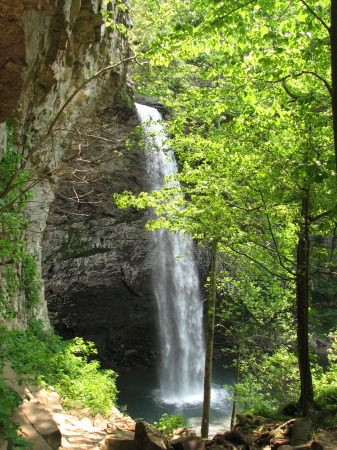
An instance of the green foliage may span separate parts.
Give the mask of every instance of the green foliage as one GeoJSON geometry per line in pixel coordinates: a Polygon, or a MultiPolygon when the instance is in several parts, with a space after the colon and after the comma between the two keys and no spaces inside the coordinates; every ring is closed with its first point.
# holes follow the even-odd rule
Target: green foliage
{"type": "MultiPolygon", "coordinates": [[[[286,0],[259,0],[235,5],[230,1],[174,1],[171,8],[168,2],[148,0],[144,12],[136,0],[136,30],[140,46],[151,60],[151,67],[139,71],[136,77],[140,92],[161,95],[164,103],[174,111],[169,127],[169,145],[178,157],[180,173],[172,177],[182,185],[166,186],[159,192],[142,193],[136,197],[129,192],[115,198],[119,207],[132,206],[140,209],[149,206],[154,208],[158,219],[148,224],[148,228],[166,228],[191,234],[193,238],[208,242],[219,241],[219,252],[231,261],[238,258],[241,272],[248,272],[247,280],[233,281],[239,272],[227,277],[231,297],[237,291],[253,317],[262,320],[261,310],[274,317],[278,327],[280,313],[291,320],[296,298],[305,316],[308,309],[308,295],[299,289],[310,280],[317,287],[317,275],[321,270],[327,277],[336,274],[335,239],[327,239],[336,234],[336,159],[331,121],[331,58],[330,34],[331,2],[290,2],[286,0]],[[146,36],[146,27],[153,24],[156,36],[146,36]],[[302,243],[306,240],[309,251],[305,254],[300,252],[302,243]],[[154,87],[148,87],[148,80],[154,81],[154,87]]],[[[307,352],[300,352],[299,361],[303,367],[309,367],[307,352]]],[[[299,322],[303,328],[298,337],[309,334],[304,329],[306,319],[299,322]]]]}
{"type": "Polygon", "coordinates": [[[316,393],[316,403],[318,408],[325,414],[329,415],[329,420],[336,419],[337,417],[337,352],[337,336],[335,331],[334,333],[330,333],[329,338],[332,344],[328,355],[329,363],[327,367],[324,371],[318,370],[314,378],[316,393]]]}
{"type": "Polygon", "coordinates": [[[186,427],[187,425],[186,419],[182,416],[178,416],[170,415],[164,413],[161,417],[158,422],[154,422],[153,425],[158,429],[165,435],[169,437],[173,435],[173,431],[179,428],[186,427]]]}
{"type": "Polygon", "coordinates": [[[299,395],[299,377],[296,356],[289,349],[285,348],[277,351],[263,354],[261,351],[257,354],[248,356],[248,350],[241,356],[241,378],[236,387],[236,391],[237,401],[247,413],[270,416],[277,414],[281,406],[287,403],[292,402],[296,403],[299,395]]]}
{"type": "MultiPolygon", "coordinates": [[[[9,449],[26,450],[31,447],[23,438],[20,434],[17,434],[19,428],[17,424],[13,422],[12,418],[15,408],[22,402],[18,394],[4,382],[4,381],[0,372],[0,438],[4,438],[8,443],[9,449]]],[[[2,367],[1,370],[2,373],[2,367]]]]}
{"type": "Polygon", "coordinates": [[[325,336],[329,332],[334,331],[337,323],[337,287],[335,279],[328,276],[318,274],[313,278],[311,287],[312,297],[312,318],[314,327],[320,335],[325,336]]]}
{"type": "Polygon", "coordinates": [[[32,319],[28,331],[18,330],[7,331],[4,327],[0,328],[0,334],[2,345],[0,354],[2,358],[10,361],[14,369],[21,375],[22,379],[41,386],[53,385],[59,393],[65,408],[79,408],[90,407],[92,413],[108,414],[116,399],[117,391],[115,382],[116,374],[111,370],[101,370],[99,362],[91,358],[97,351],[92,343],[83,341],[80,337],[66,342],[51,332],[45,332],[38,321],[32,319]]]}
{"type": "Polygon", "coordinates": [[[260,272],[254,264],[243,261],[241,257],[223,253],[219,262],[225,267],[218,275],[218,290],[221,303],[218,308],[218,325],[220,332],[226,336],[226,340],[230,339],[231,347],[222,350],[232,358],[232,364],[236,370],[236,382],[234,387],[226,387],[231,393],[237,409],[243,409],[249,413],[272,417],[278,414],[281,405],[290,401],[296,401],[298,394],[298,369],[296,363],[296,357],[289,348],[295,338],[292,326],[294,319],[294,313],[292,304],[293,292],[292,286],[266,272],[260,272]]]}
{"type": "Polygon", "coordinates": [[[105,27],[110,28],[117,31],[123,35],[126,35],[128,31],[128,27],[122,22],[119,12],[123,12],[128,11],[128,6],[121,0],[117,0],[113,2],[110,0],[104,0],[104,8],[100,11],[105,22],[105,27]],[[113,10],[114,7],[117,10],[113,10]]]}
{"type": "Polygon", "coordinates": [[[24,289],[26,298],[25,306],[29,308],[36,306],[39,302],[41,289],[43,285],[42,282],[37,280],[37,268],[36,257],[27,253],[22,254],[21,269],[22,270],[20,287],[24,289]]]}
{"type": "Polygon", "coordinates": [[[39,295],[42,284],[38,279],[36,258],[27,252],[27,246],[22,236],[28,225],[23,213],[27,200],[32,197],[26,187],[29,176],[28,171],[20,169],[23,162],[22,154],[14,148],[14,129],[13,124],[7,122],[7,140],[6,149],[0,161],[0,273],[2,280],[0,291],[0,316],[9,321],[17,315],[10,302],[22,291],[26,298],[26,307],[30,308],[36,306],[39,300],[39,295]]]}

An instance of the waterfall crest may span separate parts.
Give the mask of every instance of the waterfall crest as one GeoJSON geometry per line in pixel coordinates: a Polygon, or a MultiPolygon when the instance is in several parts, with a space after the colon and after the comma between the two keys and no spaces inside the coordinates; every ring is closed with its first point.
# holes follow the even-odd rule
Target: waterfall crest
{"type": "MultiPolygon", "coordinates": [[[[158,312],[158,324],[161,354],[160,375],[160,399],[167,403],[192,403],[201,400],[203,389],[204,357],[204,342],[202,318],[203,314],[198,275],[196,264],[193,256],[192,243],[187,235],[172,233],[168,230],[154,230],[152,234],[155,246],[154,263],[154,270],[152,278],[153,289],[157,304],[158,312]]],[[[177,167],[173,152],[167,148],[163,151],[165,138],[165,134],[162,126],[160,113],[154,108],[143,105],[136,104],[138,114],[144,130],[144,139],[147,150],[146,155],[149,178],[149,190],[160,189],[164,184],[164,177],[177,172],[177,167]]]]}

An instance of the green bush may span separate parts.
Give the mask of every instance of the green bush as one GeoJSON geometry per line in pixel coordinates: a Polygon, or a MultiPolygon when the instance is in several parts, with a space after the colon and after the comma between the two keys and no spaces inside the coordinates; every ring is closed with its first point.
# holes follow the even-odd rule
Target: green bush
{"type": "MultiPolygon", "coordinates": [[[[6,146],[0,159],[0,191],[2,195],[0,199],[0,229],[1,233],[0,246],[0,270],[2,277],[2,282],[0,288],[0,316],[9,321],[16,317],[17,311],[13,308],[12,301],[20,292],[25,294],[26,299],[25,306],[31,308],[37,305],[40,299],[41,283],[38,276],[36,257],[28,252],[27,244],[22,237],[22,232],[28,227],[28,222],[23,213],[28,200],[33,197],[28,188],[31,176],[27,170],[23,170],[24,158],[22,152],[16,149],[14,145],[14,125],[9,121],[6,125],[7,139],[6,146]]],[[[29,135],[25,137],[27,145],[29,135]]]]}
{"type": "Polygon", "coordinates": [[[164,413],[158,422],[154,422],[154,426],[167,436],[171,436],[174,430],[180,428],[187,426],[186,419],[182,416],[176,416],[172,415],[170,417],[168,414],[164,413]]]}
{"type": "MultiPolygon", "coordinates": [[[[24,440],[22,436],[17,434],[19,428],[17,424],[13,422],[12,418],[15,408],[22,402],[19,396],[13,389],[6,385],[0,373],[0,438],[4,438],[8,443],[8,448],[12,449],[21,450],[19,449],[25,450],[31,446],[24,440]]],[[[0,368],[0,372],[2,372],[2,368],[0,368]]]]}
{"type": "Polygon", "coordinates": [[[102,413],[100,414],[107,415],[115,403],[117,393],[116,382],[116,373],[111,370],[101,370],[99,362],[90,358],[97,352],[93,344],[80,338],[76,338],[66,342],[52,332],[48,333],[43,330],[41,324],[36,320],[32,320],[28,330],[15,330],[9,331],[0,326],[0,341],[2,345],[0,349],[0,358],[9,360],[16,371],[22,379],[32,384],[45,387],[52,384],[59,393],[63,404],[66,408],[81,408],[90,407],[92,414],[102,413]]]}
{"type": "Polygon", "coordinates": [[[316,405],[322,410],[337,412],[337,335],[335,331],[329,335],[331,340],[332,346],[328,354],[329,363],[324,372],[321,370],[315,370],[313,380],[315,392],[316,393],[315,398],[316,405]]]}
{"type": "Polygon", "coordinates": [[[258,354],[255,348],[249,355],[249,347],[241,361],[235,362],[239,365],[240,371],[240,381],[233,386],[225,386],[231,396],[232,401],[235,397],[237,404],[237,409],[247,414],[260,415],[266,417],[275,418],[280,415],[280,411],[284,405],[291,402],[296,403],[299,397],[299,377],[298,372],[297,359],[295,355],[291,353],[290,349],[284,348],[278,349],[271,353],[264,353],[260,350],[258,354]]]}

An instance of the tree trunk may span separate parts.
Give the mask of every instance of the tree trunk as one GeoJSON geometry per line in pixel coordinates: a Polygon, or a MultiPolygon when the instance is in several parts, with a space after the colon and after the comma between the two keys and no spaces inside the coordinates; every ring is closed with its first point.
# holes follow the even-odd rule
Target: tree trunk
{"type": "Polygon", "coordinates": [[[241,354],[241,342],[239,345],[239,349],[238,354],[236,358],[236,372],[234,388],[233,397],[232,413],[231,416],[230,430],[233,430],[235,423],[236,408],[237,400],[237,385],[239,382],[240,378],[240,374],[241,354]]]}
{"type": "Polygon", "coordinates": [[[337,0],[331,0],[331,17],[330,34],[331,56],[331,74],[332,98],[331,100],[332,106],[333,132],[334,138],[335,160],[337,174],[337,0]]]}
{"type": "Polygon", "coordinates": [[[216,298],[216,268],[217,258],[218,242],[216,241],[212,243],[211,259],[210,286],[207,315],[206,336],[205,364],[204,385],[203,413],[202,415],[201,434],[202,438],[208,438],[210,414],[211,392],[212,364],[213,353],[214,333],[216,298]]]}
{"type": "Polygon", "coordinates": [[[313,404],[313,389],[309,357],[308,324],[309,294],[309,229],[309,222],[308,215],[309,205],[308,192],[302,202],[302,216],[303,222],[300,229],[297,247],[297,260],[296,283],[297,319],[297,330],[298,358],[300,374],[301,393],[300,398],[300,404],[303,416],[307,416],[310,408],[313,404]]]}

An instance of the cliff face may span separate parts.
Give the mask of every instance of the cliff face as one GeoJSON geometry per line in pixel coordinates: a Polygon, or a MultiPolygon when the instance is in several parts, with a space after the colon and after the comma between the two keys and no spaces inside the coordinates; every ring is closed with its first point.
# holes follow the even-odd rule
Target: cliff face
{"type": "Polygon", "coordinates": [[[63,162],[64,171],[56,191],[56,197],[51,205],[43,241],[43,269],[46,296],[50,312],[57,331],[66,337],[82,336],[95,342],[104,366],[117,368],[135,366],[147,366],[155,359],[154,332],[154,311],[150,287],[152,242],[144,229],[146,214],[131,210],[118,210],[114,204],[112,193],[126,190],[139,191],[145,188],[147,175],[143,150],[139,146],[125,150],[125,140],[131,138],[138,119],[132,114],[126,121],[125,110],[110,108],[90,118],[82,120],[72,141],[75,157],[63,162]]]}
{"type": "MultiPolygon", "coordinates": [[[[134,111],[132,87],[127,79],[127,59],[131,57],[127,40],[117,29],[105,27],[102,15],[108,15],[113,22],[126,27],[130,26],[128,14],[113,1],[107,4],[101,0],[5,0],[1,5],[0,24],[5,33],[0,33],[0,94],[3,99],[0,112],[0,122],[9,118],[14,125],[16,148],[29,156],[28,169],[32,179],[38,180],[25,211],[29,224],[25,237],[30,253],[36,255],[40,266],[43,261],[42,279],[44,284],[39,305],[34,308],[27,308],[24,289],[18,289],[11,302],[18,315],[7,326],[25,327],[32,316],[42,319],[47,328],[49,324],[47,305],[55,328],[66,337],[81,336],[95,341],[106,367],[146,365],[154,358],[154,308],[151,300],[149,255],[151,245],[144,227],[146,216],[142,212],[117,210],[113,202],[112,194],[127,189],[136,192],[146,188],[146,172],[142,150],[138,146],[126,150],[125,141],[131,137],[138,122],[134,111]],[[87,83],[57,117],[66,101],[91,76],[112,62],[121,64],[87,83]],[[23,136],[28,136],[32,144],[23,149],[20,144],[23,136]]],[[[0,128],[1,132],[0,141],[5,145],[6,135],[4,124],[0,128]]],[[[20,278],[20,263],[13,263],[13,269],[20,278]]],[[[0,279],[6,276],[0,263],[0,279]]],[[[0,156],[5,152],[3,144],[0,156]]]]}

